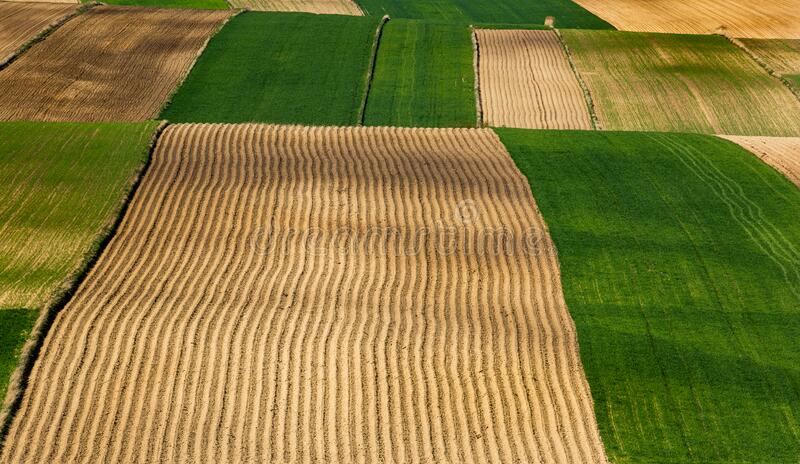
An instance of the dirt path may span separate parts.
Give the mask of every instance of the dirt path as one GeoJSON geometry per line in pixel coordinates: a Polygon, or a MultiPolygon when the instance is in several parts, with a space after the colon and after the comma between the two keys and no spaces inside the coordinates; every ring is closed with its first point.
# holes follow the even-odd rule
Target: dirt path
{"type": "Polygon", "coordinates": [[[320,14],[338,14],[343,15],[364,16],[363,12],[355,2],[351,0],[228,0],[232,7],[248,9],[258,11],[265,11],[306,12],[320,14]]]}
{"type": "Polygon", "coordinates": [[[212,32],[231,15],[233,11],[207,11],[203,10],[128,8],[102,6],[93,9],[62,26],[45,41],[33,47],[3,71],[0,93],[0,120],[97,121],[130,121],[150,119],[156,116],[164,102],[187,72],[212,32]]]}
{"type": "Polygon", "coordinates": [[[605,462],[604,452],[595,423],[592,401],[579,358],[574,325],[563,300],[557,256],[527,184],[492,131],[472,129],[318,128],[254,125],[186,125],[169,127],[159,142],[152,165],[115,239],[51,329],[0,462],[605,462]]]}
{"type": "Polygon", "coordinates": [[[21,3],[0,1],[0,67],[13,56],[16,51],[48,27],[76,10],[77,5],[73,4],[37,3],[21,3]]]}
{"type": "Polygon", "coordinates": [[[750,151],[782,173],[800,188],[800,137],[753,137],[731,136],[720,136],[738,144],[750,151]]]}
{"type": "Polygon", "coordinates": [[[748,0],[696,0],[689,2],[682,0],[575,0],[577,3],[621,30],[643,32],[654,32],[696,34],[708,34],[723,31],[734,37],[769,38],[800,38],[800,4],[795,0],[772,0],[764,2],[755,2],[748,0]]]}
{"type": "Polygon", "coordinates": [[[476,33],[480,52],[480,79],[481,97],[485,123],[491,126],[543,129],[592,129],[591,120],[583,93],[555,32],[536,30],[487,30],[477,29],[476,33]]]}

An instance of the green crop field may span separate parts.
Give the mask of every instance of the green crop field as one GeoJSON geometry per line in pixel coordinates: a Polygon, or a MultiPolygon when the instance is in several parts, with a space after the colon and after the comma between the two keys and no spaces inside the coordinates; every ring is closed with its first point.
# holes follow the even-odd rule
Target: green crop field
{"type": "Polygon", "coordinates": [[[497,131],[528,180],[559,251],[565,297],[577,326],[582,358],[595,402],[596,415],[609,457],[615,462],[683,463],[796,462],[800,447],[800,289],[800,191],[783,176],[734,144],[703,135],[529,131],[505,129],[497,131]]]}
{"type": "Polygon", "coordinates": [[[15,352],[40,310],[70,283],[70,279],[95,252],[102,234],[115,220],[122,203],[139,171],[143,167],[157,122],[130,124],[98,124],[1,122],[0,127],[0,190],[0,329],[0,399],[4,396],[9,373],[15,362],[15,352]]]}
{"type": "Polygon", "coordinates": [[[214,37],[188,77],[163,113],[162,118],[175,122],[263,122],[332,125],[351,125],[357,122],[359,109],[363,99],[372,47],[379,19],[373,18],[293,13],[268,13],[246,12],[234,18],[214,37]]]}
{"type": "Polygon", "coordinates": [[[795,86],[797,90],[800,90],[800,39],[741,39],[748,49],[761,59],[773,70],[788,80],[795,86]]]}
{"type": "Polygon", "coordinates": [[[745,53],[721,36],[701,36],[603,31],[564,30],[563,36],[571,51],[577,68],[591,91],[600,121],[604,128],[614,130],[651,130],[749,135],[800,136],[800,102],[779,80],[772,77],[745,53]]]}
{"type": "MultiPolygon", "coordinates": [[[[202,9],[229,9],[230,7],[225,0],[105,0],[103,2],[111,5],[130,6],[173,8],[202,9]]],[[[86,0],[81,0],[85,2],[86,0]]]]}
{"type": "Polygon", "coordinates": [[[612,29],[609,24],[570,0],[396,0],[356,0],[367,14],[376,15],[388,14],[393,18],[401,18],[424,19],[434,21],[450,21],[463,24],[482,23],[523,23],[544,24],[546,16],[554,16],[556,27],[571,28],[612,29]]]}
{"type": "Polygon", "coordinates": [[[476,123],[476,109],[474,83],[473,52],[470,29],[466,26],[428,23],[414,20],[391,20],[385,26],[378,51],[376,65],[365,116],[365,124],[422,127],[473,127],[476,123]]]}

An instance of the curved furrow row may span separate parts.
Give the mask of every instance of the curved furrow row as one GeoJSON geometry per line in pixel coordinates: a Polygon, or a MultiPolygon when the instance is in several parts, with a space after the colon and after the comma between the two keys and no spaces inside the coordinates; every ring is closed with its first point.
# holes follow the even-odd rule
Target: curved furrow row
{"type": "Polygon", "coordinates": [[[59,316],[43,349],[0,462],[179,462],[605,462],[596,425],[591,398],[578,355],[575,329],[562,297],[556,252],[527,185],[493,131],[468,129],[334,128],[203,124],[170,126],[159,141],[152,164],[119,231],[81,289],[59,316]],[[534,236],[534,248],[525,248],[527,234],[534,236]]]}

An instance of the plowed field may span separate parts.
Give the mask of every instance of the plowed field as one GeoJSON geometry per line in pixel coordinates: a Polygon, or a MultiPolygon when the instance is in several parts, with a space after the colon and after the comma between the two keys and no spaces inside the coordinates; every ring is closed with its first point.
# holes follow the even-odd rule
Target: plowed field
{"type": "Polygon", "coordinates": [[[0,1],[0,67],[4,64],[17,50],[39,33],[46,29],[48,25],[56,22],[76,9],[76,5],[41,3],[21,3],[0,1]]]}
{"type": "Polygon", "coordinates": [[[238,8],[244,8],[256,11],[273,11],[296,12],[304,12],[322,14],[333,14],[363,16],[363,12],[353,0],[230,0],[231,6],[238,8]]]}
{"type": "Polygon", "coordinates": [[[0,120],[97,121],[127,121],[153,118],[176,86],[187,72],[213,31],[231,15],[231,11],[177,10],[111,7],[95,8],[62,26],[45,41],[30,49],[9,67],[0,72],[0,120]]]}
{"type": "Polygon", "coordinates": [[[170,127],[159,141],[153,162],[117,234],[81,288],[53,325],[4,448],[1,462],[245,462],[605,462],[591,400],[578,355],[574,326],[563,300],[556,252],[527,185],[496,136],[488,130],[462,129],[321,128],[266,126],[183,125],[170,127]]]}
{"type": "Polygon", "coordinates": [[[480,30],[476,31],[480,48],[480,78],[481,96],[485,123],[491,126],[539,129],[592,129],[586,100],[555,32],[539,30],[480,30]]]}
{"type": "Polygon", "coordinates": [[[755,2],[748,0],[696,0],[689,2],[682,0],[575,0],[577,3],[621,30],[644,32],[656,32],[694,34],[704,34],[724,32],[737,37],[768,38],[800,38],[800,4],[795,0],[772,0],[761,2],[755,2]]]}
{"type": "Polygon", "coordinates": [[[794,137],[787,138],[775,137],[747,137],[725,136],[723,137],[740,145],[758,156],[763,160],[784,174],[787,178],[800,187],[800,138],[794,137]]]}

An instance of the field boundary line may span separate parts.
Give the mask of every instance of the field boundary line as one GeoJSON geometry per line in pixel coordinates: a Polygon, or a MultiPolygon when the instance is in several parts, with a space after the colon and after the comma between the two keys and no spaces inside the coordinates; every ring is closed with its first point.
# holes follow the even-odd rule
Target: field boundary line
{"type": "MultiPolygon", "coordinates": [[[[241,9],[230,9],[234,12],[230,16],[220,23],[217,27],[208,37],[199,49],[192,63],[181,77],[161,106],[153,117],[155,119],[159,119],[160,116],[172,102],[173,98],[181,88],[203,54],[211,40],[227,25],[230,20],[246,10],[241,9]]],[[[230,7],[230,4],[226,1],[226,2],[230,7]]]]}
{"type": "Polygon", "coordinates": [[[771,66],[748,47],[742,41],[737,38],[725,33],[718,34],[725,37],[728,41],[741,50],[746,54],[771,76],[777,79],[799,100],[800,100],[800,89],[797,88],[781,74],[775,71],[771,66]]]}
{"type": "Polygon", "coordinates": [[[480,128],[484,126],[482,99],[480,83],[480,45],[477,37],[476,28],[472,25],[470,26],[472,45],[473,43],[473,58],[474,80],[474,84],[476,103],[476,127],[480,128]]]}
{"type": "Polygon", "coordinates": [[[97,6],[102,4],[94,1],[93,2],[82,4],[73,11],[52,22],[43,30],[19,47],[14,53],[4,60],[0,62],[0,70],[2,70],[10,65],[20,57],[25,52],[38,43],[43,41],[62,26],[72,19],[97,6]]]}
{"type": "Polygon", "coordinates": [[[365,86],[362,100],[357,117],[356,126],[363,126],[365,117],[366,110],[372,83],[374,76],[374,72],[377,60],[377,56],[384,27],[387,22],[391,19],[389,15],[384,15],[381,20],[376,30],[375,36],[373,41],[370,60],[365,78],[365,86]]]}
{"type": "Polygon", "coordinates": [[[596,112],[596,108],[590,89],[582,77],[574,62],[572,54],[558,28],[552,28],[565,54],[570,67],[582,90],[589,114],[592,127],[593,130],[602,130],[602,124],[599,119],[596,112]]]}
{"type": "Polygon", "coordinates": [[[22,348],[18,362],[9,382],[7,392],[0,411],[0,453],[2,452],[8,432],[22,402],[29,378],[48,333],[58,315],[70,301],[91,271],[110,242],[116,234],[143,179],[151,164],[154,152],[161,135],[170,124],[166,121],[162,121],[153,132],[145,160],[129,179],[126,194],[119,203],[114,216],[96,235],[82,263],[59,286],[44,305],[22,348]]]}

